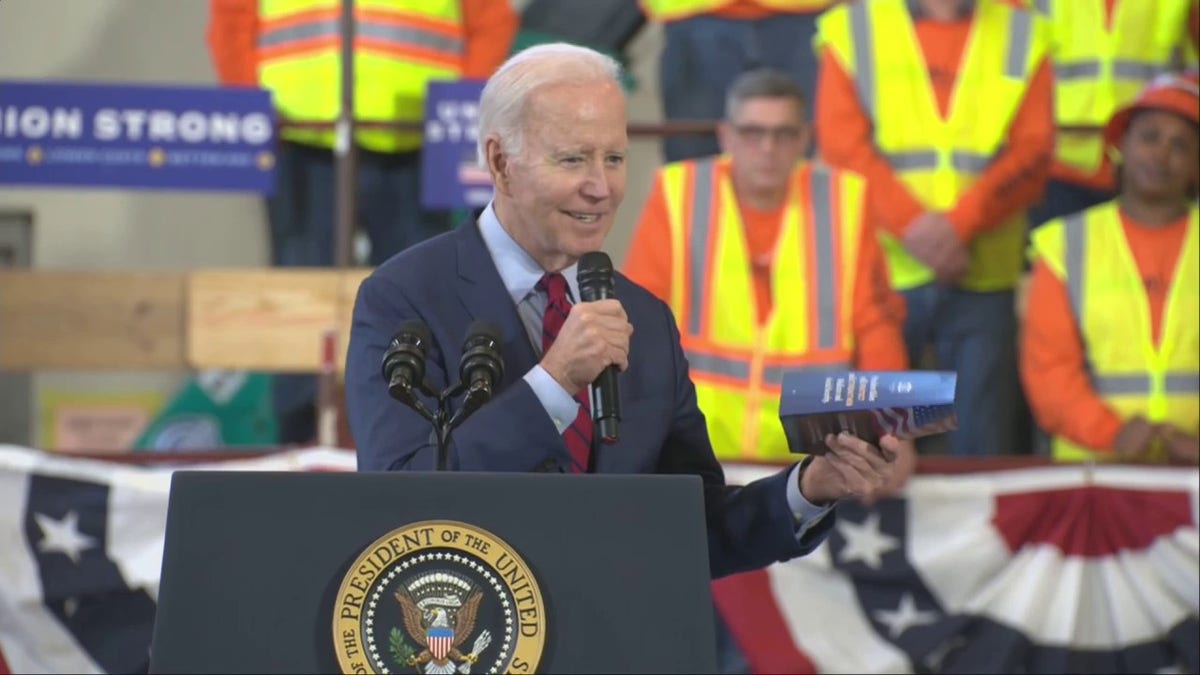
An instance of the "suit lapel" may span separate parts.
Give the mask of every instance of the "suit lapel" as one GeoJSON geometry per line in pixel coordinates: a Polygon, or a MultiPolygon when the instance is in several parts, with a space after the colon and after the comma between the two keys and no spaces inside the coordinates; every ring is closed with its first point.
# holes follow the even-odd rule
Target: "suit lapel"
{"type": "Polygon", "coordinates": [[[458,275],[456,284],[457,294],[471,320],[488,320],[496,325],[504,339],[503,354],[505,362],[504,388],[521,378],[538,361],[526,330],[482,239],[476,222],[470,221],[462,224],[456,231],[458,275]]]}

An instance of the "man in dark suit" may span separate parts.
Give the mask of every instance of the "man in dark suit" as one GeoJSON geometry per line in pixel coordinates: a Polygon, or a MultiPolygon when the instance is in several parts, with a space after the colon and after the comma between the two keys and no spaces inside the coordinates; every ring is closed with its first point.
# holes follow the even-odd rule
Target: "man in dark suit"
{"type": "Polygon", "coordinates": [[[473,320],[491,320],[502,332],[505,375],[493,399],[456,428],[448,460],[452,468],[473,471],[584,471],[600,473],[689,473],[701,476],[705,484],[711,574],[717,577],[804,555],[817,546],[834,523],[833,507],[842,497],[871,495],[885,485],[899,440],[885,437],[881,449],[846,434],[828,439],[829,452],[741,488],[727,486],[711,446],[672,315],[665,303],[619,274],[615,278],[615,299],[580,303],[575,264],[584,253],[601,249],[624,193],[628,139],[618,64],[604,55],[578,46],[556,44],[533,47],[513,56],[488,82],[480,101],[479,153],[496,185],[494,201],[475,222],[411,248],[381,265],[361,286],[356,303],[346,369],[347,405],[361,470],[431,470],[437,455],[427,420],[389,397],[380,364],[393,332],[403,321],[420,320],[431,332],[427,379],[439,390],[457,378],[463,338],[473,320]],[[595,442],[587,400],[589,384],[609,365],[620,367],[621,440],[609,445],[595,442]]]}

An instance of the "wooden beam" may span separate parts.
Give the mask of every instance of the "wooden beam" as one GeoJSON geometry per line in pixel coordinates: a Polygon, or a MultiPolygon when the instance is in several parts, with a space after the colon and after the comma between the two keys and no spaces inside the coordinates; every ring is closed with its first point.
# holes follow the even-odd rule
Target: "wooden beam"
{"type": "Polygon", "coordinates": [[[273,372],[320,372],[322,337],[326,330],[335,330],[337,371],[343,371],[353,308],[360,282],[372,271],[368,268],[328,269],[313,268],[265,269],[201,269],[190,272],[64,272],[29,270],[0,272],[0,370],[141,370],[240,369],[273,372]]]}
{"type": "Polygon", "coordinates": [[[89,370],[151,370],[184,368],[184,272],[80,272],[32,270],[0,270],[0,370],[70,369],[89,370]]]}
{"type": "Polygon", "coordinates": [[[187,287],[187,360],[194,368],[218,368],[260,370],[279,372],[314,372],[319,368],[323,333],[340,325],[340,272],[330,269],[297,269],[249,270],[197,270],[189,275],[187,287]]]}

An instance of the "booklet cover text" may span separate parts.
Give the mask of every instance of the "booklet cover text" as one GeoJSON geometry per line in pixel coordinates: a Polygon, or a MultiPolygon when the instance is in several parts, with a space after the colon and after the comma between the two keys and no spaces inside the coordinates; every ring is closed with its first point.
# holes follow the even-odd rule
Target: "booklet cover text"
{"type": "Polygon", "coordinates": [[[956,373],[947,371],[805,371],[785,372],[782,382],[779,412],[791,453],[820,454],[826,452],[825,437],[845,430],[877,446],[881,436],[888,434],[909,439],[946,432],[956,428],[957,420],[954,405],[956,373]]]}

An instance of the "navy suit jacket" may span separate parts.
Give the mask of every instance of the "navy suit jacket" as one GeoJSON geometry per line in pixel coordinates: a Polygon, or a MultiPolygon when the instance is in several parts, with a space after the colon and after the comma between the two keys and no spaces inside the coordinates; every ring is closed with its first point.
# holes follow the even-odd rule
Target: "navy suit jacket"
{"type": "MultiPolygon", "coordinates": [[[[468,471],[569,471],[570,456],[562,437],[523,376],[539,362],[529,337],[474,221],[395,255],[366,278],[358,291],[346,364],[347,409],[361,471],[435,469],[436,451],[429,422],[389,396],[381,371],[382,357],[396,328],[406,320],[420,320],[428,326],[433,340],[428,355],[427,380],[439,392],[447,386],[448,376],[457,382],[463,340],[472,320],[487,319],[501,329],[505,374],[495,396],[454,431],[449,456],[450,468],[468,471]]],[[[790,469],[739,488],[728,487],[709,440],[703,415],[699,410],[673,315],[665,303],[618,273],[614,289],[633,326],[628,369],[618,377],[622,416],[619,442],[594,448],[591,471],[599,473],[687,473],[699,475],[704,483],[711,574],[715,577],[757,568],[805,554],[817,545],[835,521],[831,512],[797,541],[795,523],[785,492],[790,469]]]]}

